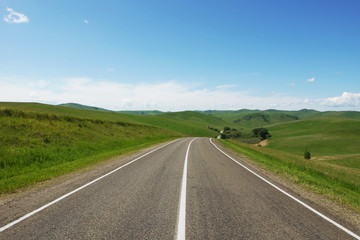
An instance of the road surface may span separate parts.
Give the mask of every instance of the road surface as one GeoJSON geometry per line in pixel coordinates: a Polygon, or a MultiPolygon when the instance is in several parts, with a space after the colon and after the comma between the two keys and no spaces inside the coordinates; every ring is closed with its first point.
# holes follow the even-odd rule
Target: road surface
{"type": "MultiPolygon", "coordinates": [[[[107,175],[85,186],[66,196],[58,196],[53,203],[25,216],[21,219],[4,222],[11,218],[1,218],[0,239],[198,239],[356,239],[359,235],[359,231],[341,220],[335,219],[345,230],[324,219],[238,164],[218,150],[207,138],[185,138],[173,142],[137,159],[107,175]]],[[[316,209],[316,205],[310,206],[316,209]]]]}

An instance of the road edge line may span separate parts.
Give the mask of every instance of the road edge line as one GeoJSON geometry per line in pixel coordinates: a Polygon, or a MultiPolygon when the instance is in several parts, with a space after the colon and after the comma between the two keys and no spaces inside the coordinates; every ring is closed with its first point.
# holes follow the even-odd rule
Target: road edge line
{"type": "Polygon", "coordinates": [[[287,196],[300,204],[306,208],[319,216],[325,220],[329,222],[345,232],[350,235],[356,239],[360,240],[360,236],[359,236],[343,226],[311,207],[305,203],[283,190],[253,171],[244,165],[240,163],[229,155],[220,149],[217,145],[212,142],[211,138],[209,138],[211,144],[226,156],[239,165],[265,182],[279,191],[287,196]]]}
{"type": "Polygon", "coordinates": [[[188,146],[185,158],[183,174],[182,179],[181,189],[180,196],[179,207],[178,218],[178,222],[176,230],[176,239],[179,240],[185,240],[186,238],[186,195],[187,175],[188,155],[189,155],[190,147],[193,141],[197,139],[198,138],[193,138],[195,139],[192,139],[188,146]]]}
{"type": "Polygon", "coordinates": [[[66,194],[65,194],[49,203],[48,203],[37,209],[15,220],[0,228],[0,233],[22,221],[43,210],[58,202],[75,193],[98,181],[125,167],[148,155],[166,146],[175,142],[179,141],[181,139],[177,139],[173,141],[172,141],[161,146],[139,157],[103,175],[89,182],[70,192],[66,194]]]}

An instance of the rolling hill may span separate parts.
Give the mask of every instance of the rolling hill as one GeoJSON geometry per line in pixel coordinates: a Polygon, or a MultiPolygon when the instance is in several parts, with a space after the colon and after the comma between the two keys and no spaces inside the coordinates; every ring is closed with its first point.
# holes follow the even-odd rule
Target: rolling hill
{"type": "Polygon", "coordinates": [[[208,129],[209,125],[221,129],[227,125],[235,125],[214,116],[209,116],[203,113],[194,112],[165,113],[154,115],[142,115],[121,113],[112,111],[104,111],[85,106],[79,108],[76,104],[73,108],[74,105],[60,106],[35,103],[9,103],[1,102],[0,107],[4,108],[15,109],[23,111],[37,112],[51,114],[55,114],[65,116],[69,116],[86,119],[97,119],[102,120],[136,124],[152,126],[190,136],[214,136],[214,132],[208,129]]]}
{"type": "Polygon", "coordinates": [[[64,104],[60,104],[59,106],[67,107],[71,108],[87,110],[104,111],[112,111],[110,110],[109,110],[102,108],[97,107],[89,106],[84,105],[75,103],[66,103],[64,104]]]}
{"type": "Polygon", "coordinates": [[[224,119],[226,121],[230,122],[235,123],[238,127],[251,128],[270,125],[278,123],[282,123],[294,121],[299,120],[319,118],[335,118],[356,119],[360,119],[360,112],[352,111],[331,111],[321,112],[314,110],[308,109],[304,109],[297,111],[291,111],[275,110],[271,109],[262,111],[260,110],[255,110],[241,109],[243,110],[229,111],[218,111],[214,110],[204,111],[206,114],[224,119]]]}
{"type": "Polygon", "coordinates": [[[319,118],[315,119],[310,119],[274,125],[267,127],[273,136],[270,140],[268,147],[301,156],[303,155],[305,150],[309,150],[311,152],[313,159],[317,160],[326,161],[330,163],[341,165],[345,165],[360,169],[360,120],[347,119],[341,118],[319,118]]]}

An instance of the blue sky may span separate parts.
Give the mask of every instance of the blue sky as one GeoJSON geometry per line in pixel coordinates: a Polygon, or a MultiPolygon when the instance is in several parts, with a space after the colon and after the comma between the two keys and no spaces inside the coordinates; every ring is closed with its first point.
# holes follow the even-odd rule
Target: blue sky
{"type": "Polygon", "coordinates": [[[0,69],[0,101],[18,101],[56,104],[74,102],[117,110],[126,109],[155,109],[167,111],[219,109],[293,109],[311,108],[319,110],[360,110],[360,0],[337,1],[325,0],[310,1],[306,0],[190,1],[155,0],[151,1],[66,1],[0,0],[0,44],[1,48],[0,69]]]}

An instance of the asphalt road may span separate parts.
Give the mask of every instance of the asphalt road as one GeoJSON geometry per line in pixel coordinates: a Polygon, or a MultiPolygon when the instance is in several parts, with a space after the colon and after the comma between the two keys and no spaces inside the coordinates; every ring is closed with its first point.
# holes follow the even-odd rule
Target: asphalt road
{"type": "MultiPolygon", "coordinates": [[[[193,138],[186,138],[172,143],[141,158],[29,217],[0,232],[0,239],[174,239],[180,236],[183,230],[187,239],[355,239],[350,235],[285,195],[230,159],[213,146],[207,138],[197,138],[189,145],[193,138]],[[182,187],[185,180],[185,205],[181,204],[182,187]],[[188,152],[186,180],[183,179],[184,164],[188,152]],[[183,220],[179,213],[183,207],[186,215],[183,220]],[[185,223],[183,229],[179,229],[181,220],[185,223]]],[[[349,226],[345,226],[358,235],[360,231],[349,226]]]]}

